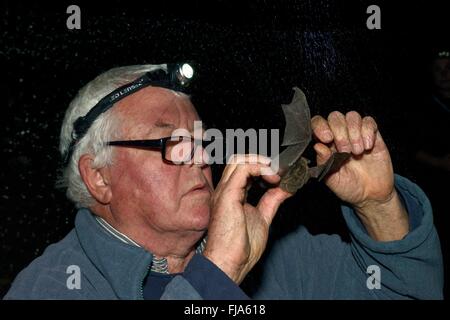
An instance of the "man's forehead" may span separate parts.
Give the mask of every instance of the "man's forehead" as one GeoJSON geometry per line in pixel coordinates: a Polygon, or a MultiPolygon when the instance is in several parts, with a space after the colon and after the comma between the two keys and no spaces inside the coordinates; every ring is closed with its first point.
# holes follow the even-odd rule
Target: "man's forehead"
{"type": "Polygon", "coordinates": [[[182,97],[169,90],[164,88],[154,87],[148,87],[138,91],[127,97],[117,103],[117,106],[121,113],[131,115],[136,113],[141,114],[145,112],[153,111],[154,115],[157,113],[154,111],[160,111],[174,104],[182,102],[181,100],[187,100],[182,97]]]}
{"type": "Polygon", "coordinates": [[[127,130],[128,131],[143,131],[148,134],[156,130],[174,130],[178,128],[187,126],[189,130],[193,129],[194,121],[199,119],[196,111],[189,99],[174,92],[163,88],[150,87],[142,90],[134,94],[119,102],[118,109],[120,119],[127,130]]]}

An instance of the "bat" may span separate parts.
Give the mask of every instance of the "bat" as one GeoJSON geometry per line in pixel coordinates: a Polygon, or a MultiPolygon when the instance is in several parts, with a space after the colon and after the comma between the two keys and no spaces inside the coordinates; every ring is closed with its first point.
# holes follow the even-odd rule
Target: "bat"
{"type": "Polygon", "coordinates": [[[338,170],[343,163],[350,157],[350,153],[340,152],[333,153],[326,163],[311,168],[307,165],[311,162],[302,155],[312,139],[311,119],[309,106],[305,95],[301,89],[294,87],[294,95],[292,101],[286,105],[282,105],[284,115],[286,122],[282,145],[287,147],[279,156],[279,173],[282,178],[279,186],[284,190],[290,193],[295,193],[307,183],[312,178],[317,178],[319,182],[327,175],[338,170]]]}

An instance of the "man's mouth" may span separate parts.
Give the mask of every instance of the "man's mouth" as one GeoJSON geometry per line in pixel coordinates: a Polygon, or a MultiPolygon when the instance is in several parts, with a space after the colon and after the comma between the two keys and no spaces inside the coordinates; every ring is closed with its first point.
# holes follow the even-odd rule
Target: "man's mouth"
{"type": "Polygon", "coordinates": [[[198,184],[191,188],[186,194],[201,193],[209,193],[210,191],[209,189],[205,183],[200,183],[202,184],[198,184]]]}

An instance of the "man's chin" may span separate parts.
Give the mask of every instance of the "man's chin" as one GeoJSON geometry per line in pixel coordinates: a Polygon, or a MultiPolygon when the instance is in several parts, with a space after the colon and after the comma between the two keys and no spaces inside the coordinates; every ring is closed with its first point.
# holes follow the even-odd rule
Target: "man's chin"
{"type": "Polygon", "coordinates": [[[194,230],[199,231],[206,231],[208,227],[210,218],[210,210],[209,206],[204,205],[206,206],[199,207],[195,207],[188,211],[189,213],[186,215],[188,216],[190,221],[189,222],[194,230]]]}

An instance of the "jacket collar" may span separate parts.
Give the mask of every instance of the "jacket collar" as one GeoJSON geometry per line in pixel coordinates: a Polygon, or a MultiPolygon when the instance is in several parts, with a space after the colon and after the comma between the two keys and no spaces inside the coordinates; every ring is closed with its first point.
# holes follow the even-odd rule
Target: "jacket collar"
{"type": "Polygon", "coordinates": [[[82,248],[88,257],[100,272],[111,285],[119,299],[143,299],[142,287],[146,276],[151,267],[152,261],[152,254],[144,249],[136,246],[125,243],[114,237],[101,227],[89,209],[83,208],[77,212],[75,223],[75,229],[82,248]]]}

